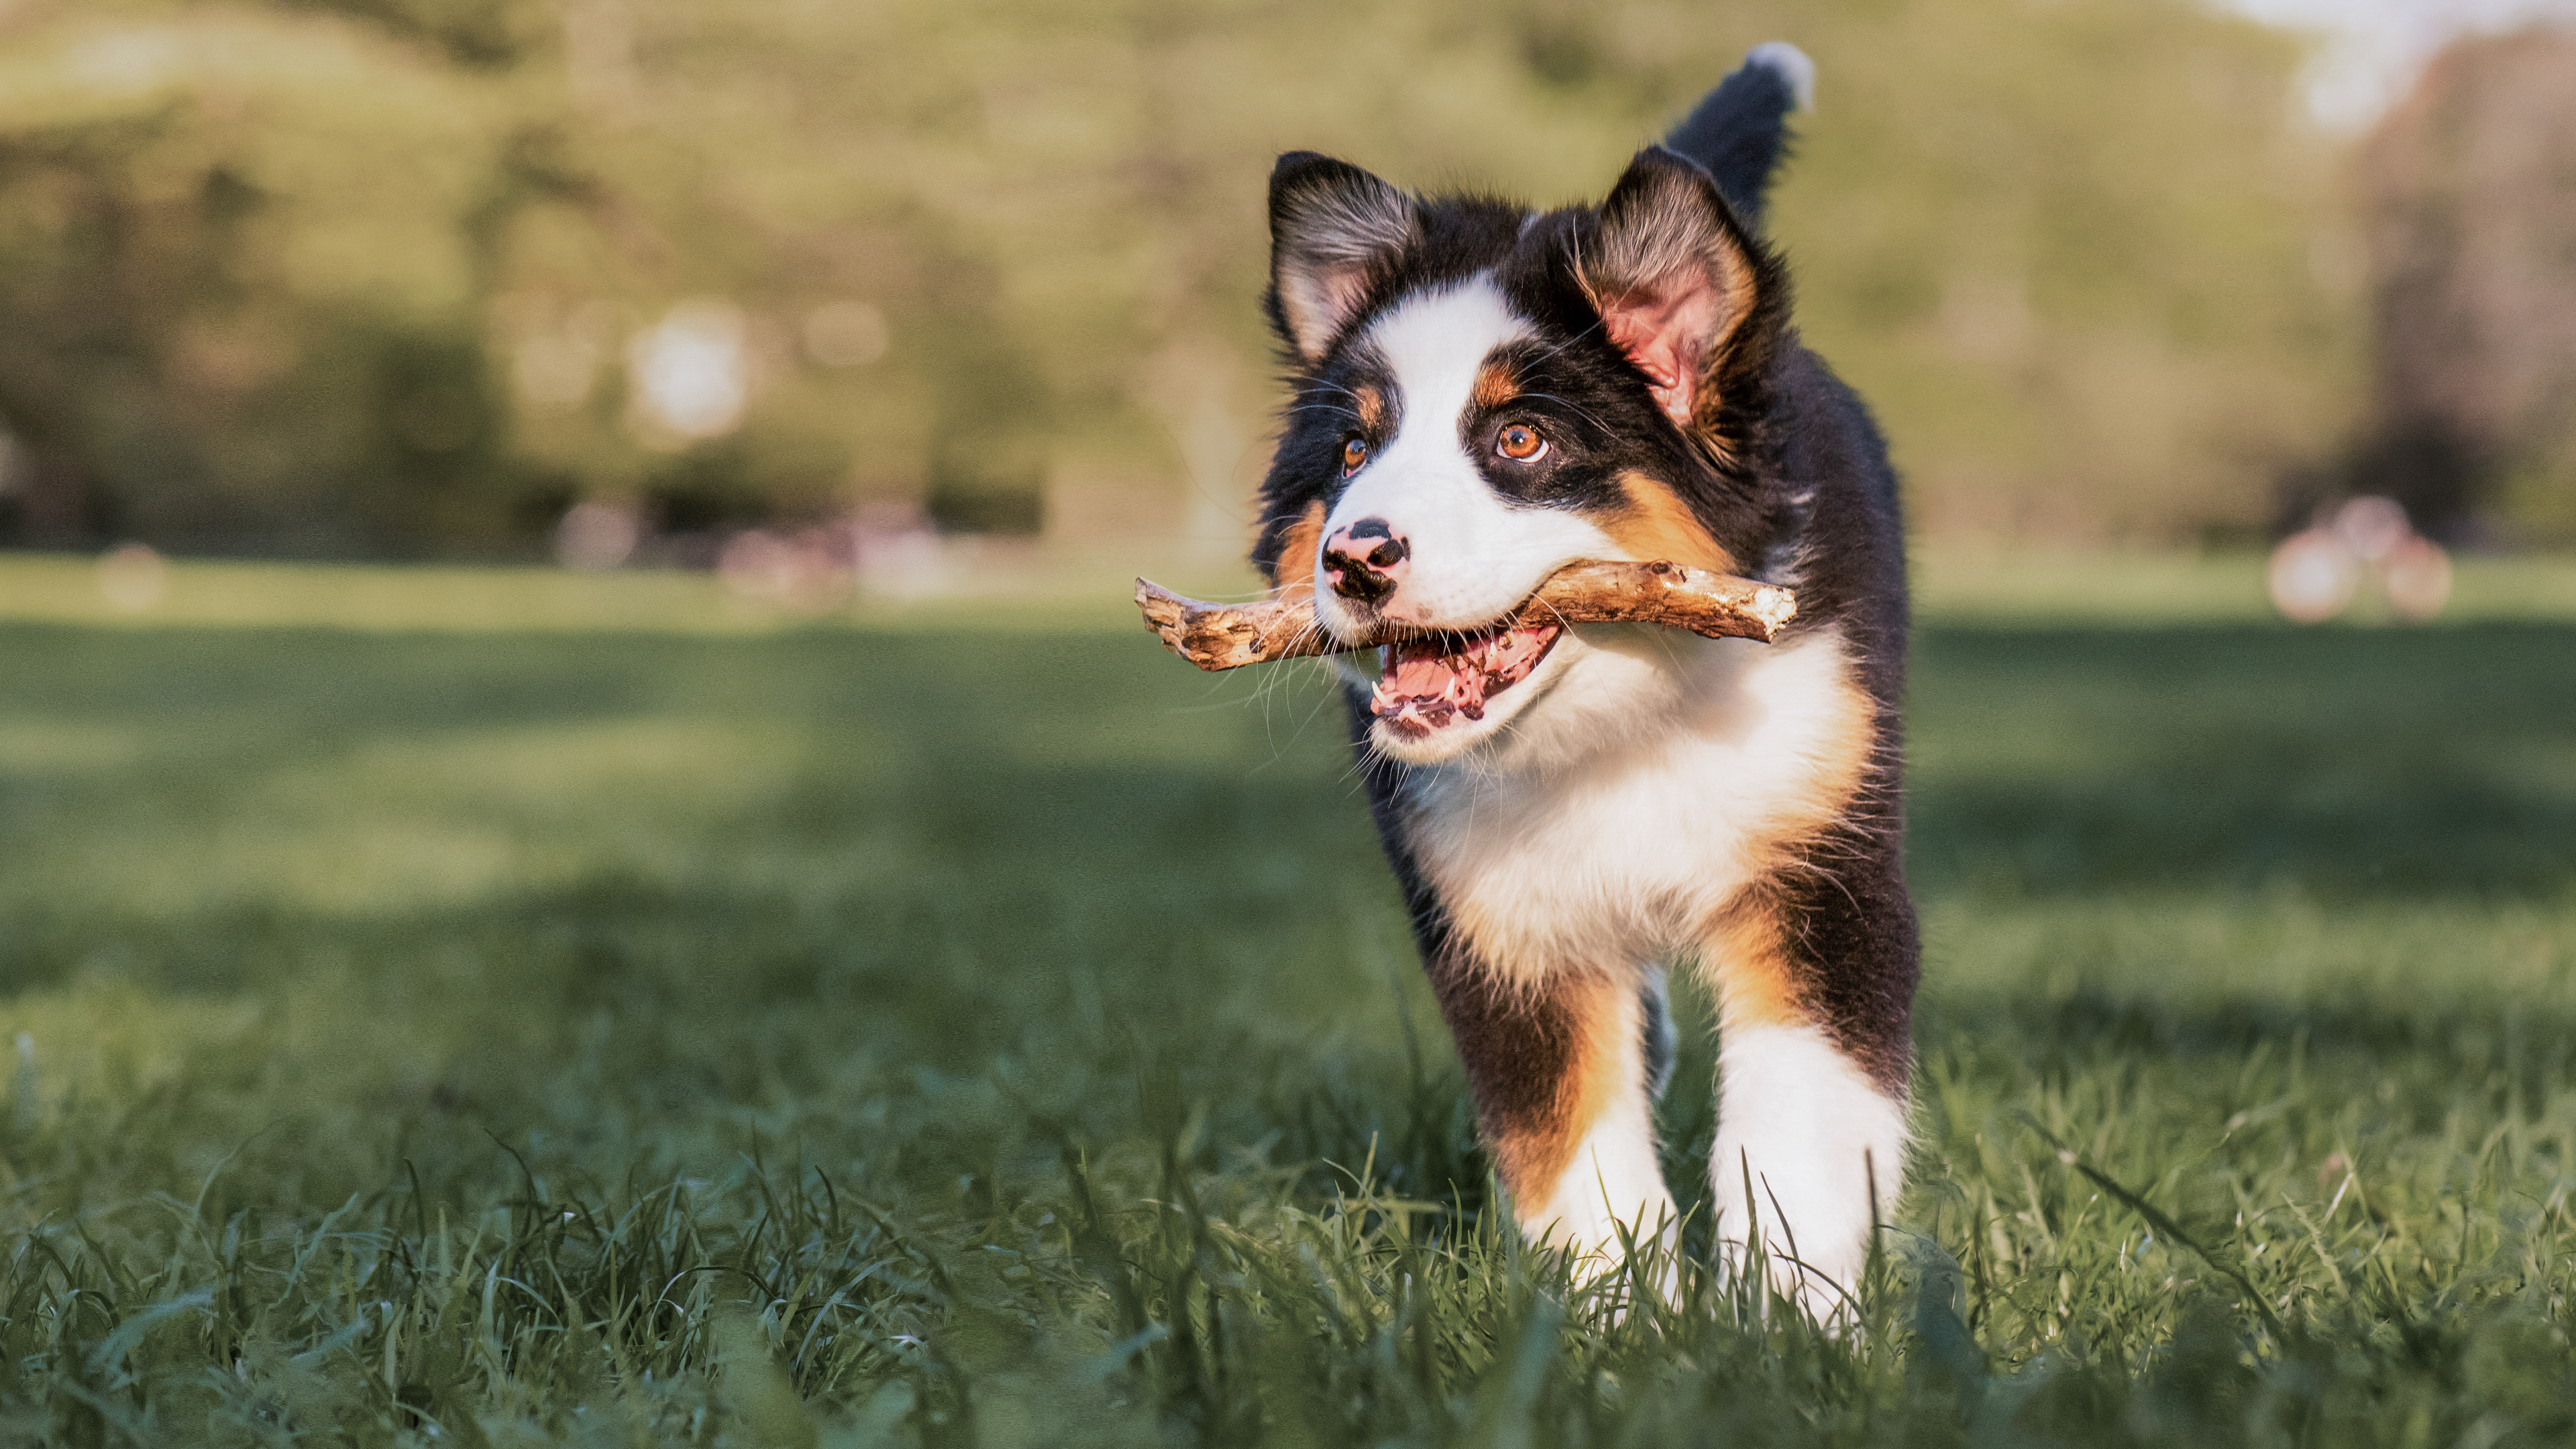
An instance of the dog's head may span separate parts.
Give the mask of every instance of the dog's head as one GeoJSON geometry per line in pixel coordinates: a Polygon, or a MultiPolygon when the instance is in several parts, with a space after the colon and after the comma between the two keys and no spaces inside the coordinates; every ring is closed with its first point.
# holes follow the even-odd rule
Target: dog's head
{"type": "Polygon", "coordinates": [[[1418,199],[1357,168],[1309,152],[1283,156],[1271,179],[1272,275],[1267,304],[1294,376],[1295,393],[1263,495],[1264,519],[1255,558],[1282,589],[1312,588],[1320,624],[1347,640],[1432,630],[1389,647],[1373,698],[1372,745],[1396,759],[1423,764],[1465,755],[1542,701],[1596,650],[1561,628],[1494,628],[1554,570],[1578,559],[1664,560],[1738,573],[1769,530],[1768,509],[1754,478],[1773,363],[1783,344],[1787,298],[1782,272],[1698,165],[1659,147],[1640,154],[1600,206],[1541,213],[1484,198],[1418,199]]]}

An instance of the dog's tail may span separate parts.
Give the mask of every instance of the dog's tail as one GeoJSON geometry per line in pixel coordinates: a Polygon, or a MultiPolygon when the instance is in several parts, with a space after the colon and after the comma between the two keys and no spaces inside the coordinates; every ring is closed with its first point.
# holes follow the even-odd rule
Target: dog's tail
{"type": "Polygon", "coordinates": [[[1665,138],[1664,145],[1708,169],[1725,196],[1750,223],[1761,223],[1769,183],[1788,150],[1786,119],[1790,110],[1812,107],[1816,66],[1804,52],[1787,42],[1772,41],[1753,47],[1740,67],[1723,79],[1665,138]]]}

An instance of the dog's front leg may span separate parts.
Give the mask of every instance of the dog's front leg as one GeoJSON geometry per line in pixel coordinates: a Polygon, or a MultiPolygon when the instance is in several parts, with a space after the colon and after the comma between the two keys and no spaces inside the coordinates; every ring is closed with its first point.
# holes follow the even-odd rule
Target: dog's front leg
{"type": "Polygon", "coordinates": [[[1625,1267],[1628,1247],[1659,1249],[1658,1279],[1669,1279],[1677,1215],[1657,1162],[1646,1045],[1649,1029],[1642,974],[1583,969],[1501,972],[1452,932],[1435,931],[1424,952],[1432,984],[1466,1070],[1483,1136],[1527,1241],[1572,1250],[1584,1272],[1596,1274],[1625,1267]]]}
{"type": "Polygon", "coordinates": [[[1721,1265],[1739,1273],[1759,1258],[1773,1287],[1822,1323],[1851,1322],[1879,1215],[1893,1208],[1903,1184],[1907,1135],[1907,1010],[1916,971],[1915,923],[1891,860],[1852,846],[1840,854],[1838,875],[1802,870],[1759,884],[1738,897],[1704,956],[1720,1006],[1719,1111],[1710,1164],[1721,1265]]]}

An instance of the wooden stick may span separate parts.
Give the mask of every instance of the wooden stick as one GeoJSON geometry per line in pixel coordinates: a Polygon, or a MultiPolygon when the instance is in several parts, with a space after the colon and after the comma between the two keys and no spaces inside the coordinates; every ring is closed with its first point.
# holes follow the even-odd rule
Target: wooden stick
{"type": "MultiPolygon", "coordinates": [[[[1495,623],[1521,626],[1568,623],[1639,622],[1682,628],[1709,637],[1744,637],[1771,643],[1796,616],[1795,596],[1787,589],[1666,562],[1591,562],[1570,564],[1547,579],[1531,597],[1495,623]]],[[[1315,617],[1310,591],[1296,590],[1244,605],[1213,605],[1185,599],[1139,577],[1135,597],[1147,624],[1171,651],[1204,670],[1217,671],[1260,662],[1352,652],[1435,631],[1384,628],[1364,642],[1344,642],[1323,629],[1315,617]]]]}

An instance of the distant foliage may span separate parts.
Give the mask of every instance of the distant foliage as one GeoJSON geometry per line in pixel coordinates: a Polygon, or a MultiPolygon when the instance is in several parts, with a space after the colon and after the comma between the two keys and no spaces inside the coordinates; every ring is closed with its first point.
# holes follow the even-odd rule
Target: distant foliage
{"type": "Polygon", "coordinates": [[[2437,59],[2413,94],[2386,118],[2364,148],[2361,167],[2371,264],[2377,366],[2371,427],[2357,469],[2360,486],[2402,498],[2423,526],[2459,533],[2485,514],[2525,540],[2576,543],[2576,32],[2537,30],[2465,40],[2437,59]]]}
{"type": "Polygon", "coordinates": [[[889,504],[922,507],[955,528],[1180,529],[1230,542],[1276,398],[1257,314],[1269,159],[1290,147],[1329,149],[1410,186],[1500,188],[1547,202],[1590,196],[1754,42],[1785,37],[1818,59],[1822,91],[1774,215],[1799,275],[1810,339],[1874,398],[1932,529],[2167,536],[2254,526],[2279,468],[2315,453],[2343,424],[2358,329],[2312,265],[2328,153],[2292,122],[2289,42],[2183,1],[1891,0],[1874,4],[1363,4],[1040,7],[902,0],[867,7],[667,0],[282,0],[219,8],[140,0],[26,0],[0,14],[0,421],[11,437],[0,538],[60,543],[131,534],[169,545],[312,552],[494,552],[526,547],[577,498],[639,499],[666,531],[889,504]],[[719,340],[692,354],[647,352],[674,317],[719,340]]]}

